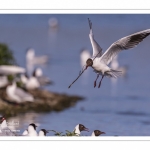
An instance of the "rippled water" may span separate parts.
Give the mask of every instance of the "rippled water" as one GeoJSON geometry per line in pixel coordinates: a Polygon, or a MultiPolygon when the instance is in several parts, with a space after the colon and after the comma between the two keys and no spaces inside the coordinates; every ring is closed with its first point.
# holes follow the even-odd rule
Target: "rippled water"
{"type": "MultiPolygon", "coordinates": [[[[149,136],[150,126],[150,85],[149,81],[150,73],[149,63],[150,47],[150,37],[148,37],[139,45],[131,51],[124,51],[118,55],[120,66],[128,65],[128,70],[126,78],[119,78],[114,86],[109,78],[104,78],[100,89],[92,87],[96,76],[90,67],[70,89],[68,89],[69,84],[76,78],[81,68],[80,65],[80,51],[83,47],[88,48],[92,54],[92,49],[88,35],[89,33],[89,28],[87,20],[88,16],[92,20],[94,33],[96,41],[100,44],[104,51],[115,41],[123,37],[138,31],[150,28],[150,15],[121,15],[117,14],[111,15],[90,14],[82,15],[52,15],[48,14],[46,15],[0,15],[0,41],[8,44],[13,51],[19,65],[25,67],[25,52],[28,47],[33,47],[35,50],[37,55],[46,54],[50,56],[50,64],[46,67],[42,67],[44,74],[50,77],[55,83],[53,86],[46,87],[47,90],[63,93],[80,95],[85,97],[85,100],[77,103],[75,107],[67,109],[61,112],[44,113],[40,114],[33,113],[29,113],[15,117],[11,117],[9,121],[19,120],[19,128],[21,132],[27,127],[29,123],[34,122],[39,125],[38,130],[42,128],[51,129],[64,132],[67,130],[72,131],[77,123],[83,124],[90,129],[90,133],[83,132],[82,135],[91,135],[92,131],[96,129],[106,132],[105,136],[111,136],[115,135],[126,136],[149,136]],[[58,30],[53,30],[48,27],[48,19],[55,16],[59,22],[59,26],[58,30]]],[[[53,136],[53,133],[48,134],[53,136]]]]}

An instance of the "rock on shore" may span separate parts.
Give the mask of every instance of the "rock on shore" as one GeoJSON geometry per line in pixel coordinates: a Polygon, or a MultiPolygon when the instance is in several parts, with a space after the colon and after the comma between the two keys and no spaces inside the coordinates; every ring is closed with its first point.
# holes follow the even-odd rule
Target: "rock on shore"
{"type": "Polygon", "coordinates": [[[4,115],[7,117],[12,116],[23,113],[30,112],[43,112],[56,111],[60,111],[67,108],[75,105],[77,101],[82,100],[83,100],[83,97],[71,95],[61,94],[56,93],[47,91],[45,90],[40,90],[42,89],[27,91],[30,93],[34,96],[35,100],[34,102],[25,102],[20,104],[12,103],[10,99],[8,98],[6,94],[5,89],[0,89],[0,114],[4,115]]]}

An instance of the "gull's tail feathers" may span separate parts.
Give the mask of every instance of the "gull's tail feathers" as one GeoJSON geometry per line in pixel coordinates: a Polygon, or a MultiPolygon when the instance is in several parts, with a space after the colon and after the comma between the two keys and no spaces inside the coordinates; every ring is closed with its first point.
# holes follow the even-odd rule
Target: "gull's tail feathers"
{"type": "Polygon", "coordinates": [[[112,69],[108,72],[106,72],[106,75],[110,77],[117,78],[121,76],[122,75],[122,71],[118,70],[114,70],[112,69]]]}

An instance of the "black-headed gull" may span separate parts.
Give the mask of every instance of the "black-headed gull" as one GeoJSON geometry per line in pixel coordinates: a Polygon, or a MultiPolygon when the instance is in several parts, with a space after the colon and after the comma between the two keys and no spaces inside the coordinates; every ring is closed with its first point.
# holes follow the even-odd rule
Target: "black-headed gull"
{"type": "Polygon", "coordinates": [[[36,77],[41,86],[43,85],[47,85],[52,83],[48,77],[43,76],[43,72],[41,68],[36,68],[34,71],[32,76],[36,77]]]}
{"type": "Polygon", "coordinates": [[[42,86],[44,86],[52,83],[48,77],[43,76],[43,72],[42,72],[41,68],[36,68],[33,72],[32,76],[30,77],[29,78],[27,74],[21,74],[21,81],[25,86],[27,90],[28,88],[28,90],[40,88],[42,86]]]}
{"type": "Polygon", "coordinates": [[[49,131],[44,129],[41,129],[39,132],[38,136],[46,136],[47,133],[49,133],[49,131]]]}
{"type": "Polygon", "coordinates": [[[99,83],[98,88],[100,88],[101,83],[104,76],[112,77],[116,78],[121,75],[121,71],[117,70],[114,70],[108,66],[109,64],[112,60],[120,51],[125,50],[132,48],[133,48],[139,44],[139,43],[143,41],[143,39],[150,35],[150,29],[144,30],[130,35],[122,38],[115,42],[102,54],[102,50],[101,48],[95,40],[94,37],[92,29],[92,23],[88,18],[90,28],[90,32],[89,36],[93,49],[93,55],[91,58],[87,59],[85,67],[79,75],[76,80],[72,81],[74,82],[67,88],[70,88],[71,86],[81,75],[88,67],[92,67],[97,74],[96,80],[94,82],[94,87],[96,87],[96,82],[99,76],[101,75],[102,77],[99,83]]]}
{"type": "Polygon", "coordinates": [[[7,86],[6,91],[7,96],[9,97],[11,101],[18,103],[21,103],[26,101],[33,102],[34,101],[34,97],[30,94],[26,92],[22,89],[18,87],[17,86],[15,80],[12,84],[12,85],[7,86]]]}
{"type": "Polygon", "coordinates": [[[93,56],[86,61],[86,68],[90,66],[92,67],[97,74],[97,77],[94,83],[94,87],[96,86],[96,82],[100,74],[102,77],[99,83],[99,86],[97,87],[100,87],[102,80],[104,77],[105,76],[112,77],[116,78],[121,75],[121,71],[112,69],[113,68],[108,67],[109,64],[112,60],[120,51],[125,50],[132,48],[133,48],[139,44],[139,43],[143,41],[143,39],[147,37],[150,33],[150,29],[144,30],[130,35],[122,38],[115,42],[102,54],[102,50],[98,49],[99,48],[94,47],[94,38],[92,30],[92,24],[90,20],[89,19],[90,32],[89,36],[93,47],[93,56]],[[99,55],[97,56],[96,56],[97,54],[99,55]],[[97,53],[101,53],[99,54],[97,53]]]}
{"type": "Polygon", "coordinates": [[[0,117],[0,124],[1,122],[0,127],[0,136],[18,136],[10,130],[7,125],[7,123],[5,117],[1,116],[3,117],[0,117]]]}
{"type": "Polygon", "coordinates": [[[95,130],[93,131],[91,136],[98,136],[102,134],[104,134],[106,133],[99,130],[95,130]]]}
{"type": "Polygon", "coordinates": [[[89,129],[84,126],[85,125],[79,124],[75,126],[74,132],[78,137],[80,135],[81,131],[88,131],[89,133],[89,129]]]}
{"type": "Polygon", "coordinates": [[[37,127],[34,123],[30,123],[32,124],[29,124],[28,129],[27,129],[21,134],[24,136],[38,136],[38,134],[36,130],[36,126],[37,127]]]}
{"type": "Polygon", "coordinates": [[[40,84],[39,82],[35,76],[28,77],[28,75],[26,74],[21,74],[21,81],[25,86],[25,88],[29,90],[37,89],[42,86],[40,84]]]}

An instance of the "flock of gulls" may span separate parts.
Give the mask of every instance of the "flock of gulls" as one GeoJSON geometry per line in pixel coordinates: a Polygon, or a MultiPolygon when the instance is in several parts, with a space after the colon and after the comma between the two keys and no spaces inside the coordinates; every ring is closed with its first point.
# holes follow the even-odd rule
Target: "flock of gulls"
{"type": "MultiPolygon", "coordinates": [[[[117,58],[117,54],[122,51],[130,49],[136,47],[139,43],[143,41],[143,39],[150,35],[150,29],[144,30],[130,35],[122,38],[115,42],[104,52],[100,46],[95,40],[92,27],[92,23],[90,19],[88,19],[90,30],[89,38],[93,49],[93,54],[91,55],[87,50],[83,50],[80,55],[82,68],[78,77],[72,82],[68,88],[70,88],[78,79],[88,67],[92,67],[94,71],[97,75],[94,84],[94,89],[97,85],[97,81],[100,75],[101,78],[97,87],[100,88],[103,78],[106,77],[116,78],[126,73],[126,68],[119,68],[117,58]]],[[[34,100],[33,96],[17,86],[16,83],[18,80],[22,82],[26,89],[36,89],[42,86],[50,83],[50,78],[44,77],[41,68],[36,68],[34,71],[34,66],[44,64],[48,62],[48,56],[35,56],[34,49],[29,49],[26,55],[28,75],[24,68],[16,66],[0,66],[0,88],[7,86],[6,91],[7,95],[15,102],[20,103],[24,101],[28,101],[33,102],[34,100]],[[19,78],[16,76],[11,85],[7,77],[9,74],[13,75],[20,74],[19,78]]],[[[28,125],[27,129],[20,135],[18,135],[10,130],[7,125],[6,119],[4,117],[0,117],[0,136],[46,136],[51,130],[41,129],[38,133],[36,130],[36,124],[32,123],[28,125]]],[[[80,136],[82,131],[89,131],[85,126],[81,124],[77,124],[73,130],[74,136],[80,136]]],[[[90,136],[98,136],[106,133],[99,130],[94,130],[90,136]]],[[[51,26],[55,26],[57,24],[56,20],[50,20],[49,23],[51,26]]]]}
{"type": "Polygon", "coordinates": [[[27,90],[34,90],[42,87],[46,85],[48,85],[52,83],[49,78],[43,75],[43,72],[40,66],[45,64],[48,63],[49,58],[45,55],[41,56],[36,56],[34,51],[35,50],[31,48],[27,50],[26,55],[26,69],[22,67],[10,65],[1,65],[0,68],[0,88],[4,88],[6,89],[6,93],[9,99],[9,101],[16,103],[22,103],[27,101],[32,102],[34,101],[34,97],[29,93],[28,94],[27,90]],[[19,87],[18,88],[17,83],[21,83],[21,87],[19,87]],[[12,80],[10,82],[9,76],[12,76],[12,80]],[[34,67],[37,66],[39,67],[34,67]]]}
{"type": "MultiPolygon", "coordinates": [[[[0,117],[0,136],[46,136],[50,131],[54,131],[55,130],[51,130],[41,129],[38,133],[36,130],[37,125],[33,123],[29,124],[27,130],[26,128],[22,134],[16,134],[15,132],[11,131],[7,125],[7,123],[5,117],[1,116],[3,117],[0,117]]],[[[88,131],[89,133],[89,129],[84,126],[85,125],[79,124],[77,125],[76,125],[72,133],[70,131],[72,137],[73,136],[80,136],[81,132],[84,131],[88,131]]],[[[102,134],[104,134],[106,133],[99,130],[94,130],[91,135],[92,136],[98,136],[102,134]]],[[[66,133],[66,135],[56,134],[59,136],[68,136],[66,133]]]]}

